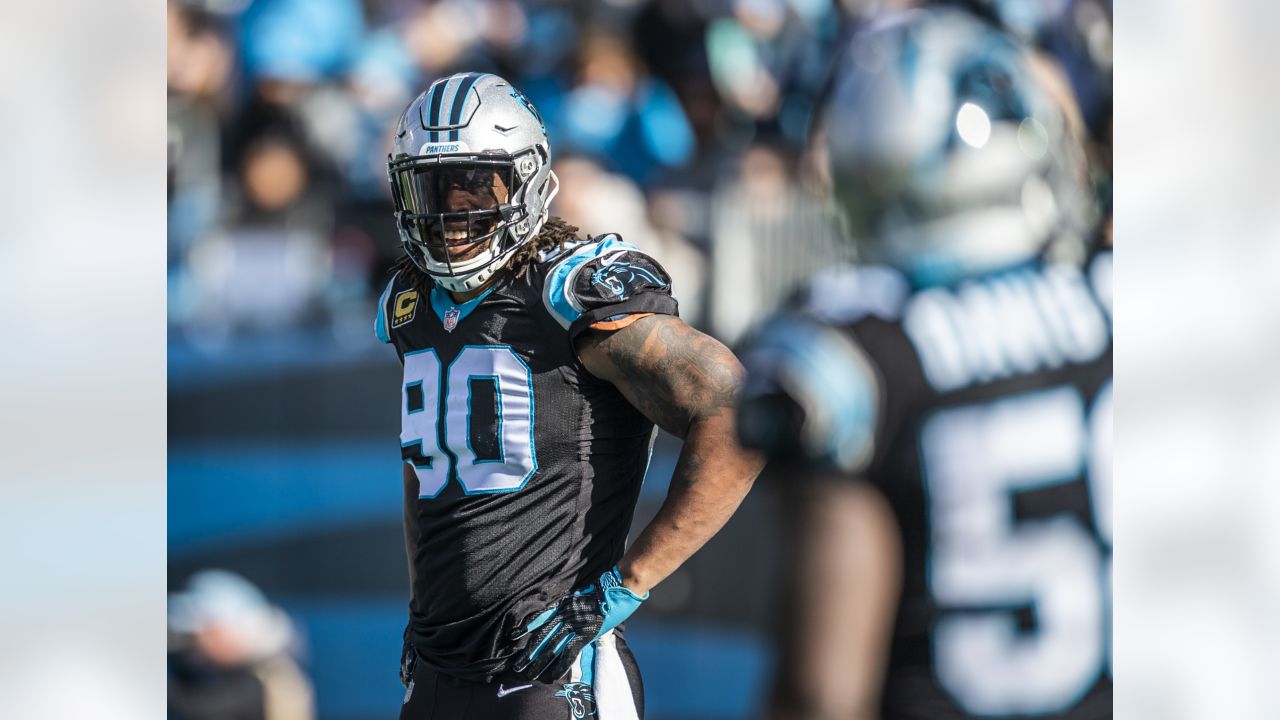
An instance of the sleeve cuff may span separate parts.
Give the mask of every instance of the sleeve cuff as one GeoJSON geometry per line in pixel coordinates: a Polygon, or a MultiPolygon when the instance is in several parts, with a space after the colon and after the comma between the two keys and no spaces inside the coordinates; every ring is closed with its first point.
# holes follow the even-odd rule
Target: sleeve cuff
{"type": "MultiPolygon", "coordinates": [[[[616,304],[589,310],[576,319],[569,327],[570,340],[575,340],[580,334],[598,323],[610,322],[610,318],[620,315],[646,315],[657,314],[679,316],[678,303],[673,297],[663,294],[650,293],[637,296],[616,304]]],[[[600,329],[620,329],[635,320],[629,320],[617,327],[611,328],[605,327],[600,329]]]]}

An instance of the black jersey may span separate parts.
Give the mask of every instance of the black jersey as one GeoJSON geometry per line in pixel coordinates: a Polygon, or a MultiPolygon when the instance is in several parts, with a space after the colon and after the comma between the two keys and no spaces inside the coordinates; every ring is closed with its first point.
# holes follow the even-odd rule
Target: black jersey
{"type": "Polygon", "coordinates": [[[1008,717],[1081,719],[1111,717],[1110,620],[1111,255],[1097,256],[1088,267],[1034,265],[914,293],[899,275],[883,268],[850,269],[818,278],[800,293],[793,306],[765,327],[743,357],[749,373],[747,396],[791,399],[744,406],[773,417],[742,418],[743,425],[790,423],[808,461],[834,466],[873,484],[888,500],[900,527],[903,552],[903,586],[882,697],[882,716],[888,720],[1008,717]],[[800,424],[795,408],[807,408],[800,424]]]}
{"type": "Polygon", "coordinates": [[[577,359],[573,339],[593,323],[635,313],[678,314],[667,274],[653,259],[611,235],[544,255],[518,279],[512,271],[483,295],[459,305],[439,287],[410,287],[394,276],[382,296],[374,328],[380,339],[393,344],[403,364],[401,456],[414,467],[420,485],[410,623],[412,640],[421,661],[448,675],[477,681],[501,671],[507,658],[502,639],[521,621],[557,597],[596,578],[620,560],[651,449],[654,426],[609,383],[592,376],[577,359]]]}

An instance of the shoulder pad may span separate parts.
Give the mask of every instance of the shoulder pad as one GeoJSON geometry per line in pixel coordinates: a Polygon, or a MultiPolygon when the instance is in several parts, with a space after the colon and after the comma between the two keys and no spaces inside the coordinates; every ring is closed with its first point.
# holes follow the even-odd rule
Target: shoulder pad
{"type": "Polygon", "coordinates": [[[374,323],[375,336],[383,343],[391,343],[387,318],[387,309],[388,301],[393,290],[393,287],[398,276],[398,271],[388,282],[385,288],[379,298],[374,323]]]}
{"type": "Polygon", "coordinates": [[[749,417],[753,408],[778,408],[777,402],[752,402],[755,398],[784,397],[800,414],[800,423],[792,423],[796,437],[772,440],[769,444],[797,448],[809,459],[852,472],[863,470],[872,458],[876,429],[880,414],[881,381],[872,361],[849,334],[801,315],[785,314],[776,317],[751,339],[741,355],[748,376],[744,385],[741,425],[764,428],[784,426],[778,419],[749,417]]]}
{"type": "Polygon", "coordinates": [[[585,326],[612,316],[639,313],[677,314],[676,300],[671,296],[671,278],[657,261],[633,245],[622,241],[617,235],[609,234],[585,243],[558,257],[547,271],[543,292],[544,305],[561,326],[572,332],[579,331],[585,326]]]}

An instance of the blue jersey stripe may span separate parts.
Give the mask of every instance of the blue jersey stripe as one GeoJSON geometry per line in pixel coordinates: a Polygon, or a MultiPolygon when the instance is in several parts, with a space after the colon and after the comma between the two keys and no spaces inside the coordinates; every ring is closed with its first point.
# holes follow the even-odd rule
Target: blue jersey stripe
{"type": "Polygon", "coordinates": [[[544,292],[544,303],[558,322],[567,329],[581,316],[581,312],[574,307],[569,297],[568,280],[573,271],[585,263],[606,253],[618,250],[639,250],[636,246],[619,240],[616,235],[609,235],[602,241],[588,244],[578,249],[554,267],[547,276],[544,292]]]}
{"type": "Polygon", "coordinates": [[[488,287],[484,292],[472,299],[460,304],[453,301],[452,296],[445,290],[438,286],[433,286],[430,295],[430,303],[434,312],[443,324],[445,320],[445,314],[450,309],[455,309],[459,311],[459,322],[464,319],[495,289],[496,285],[488,287]]]}
{"type": "Polygon", "coordinates": [[[395,280],[394,275],[380,296],[376,313],[374,327],[376,336],[382,343],[389,343],[390,339],[386,319],[386,308],[390,293],[395,280]]]}

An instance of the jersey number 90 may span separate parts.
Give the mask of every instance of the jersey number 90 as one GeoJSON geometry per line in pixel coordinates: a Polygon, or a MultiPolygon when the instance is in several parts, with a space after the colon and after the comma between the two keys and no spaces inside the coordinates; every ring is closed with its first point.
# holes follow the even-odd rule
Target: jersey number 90
{"type": "Polygon", "coordinates": [[[401,437],[402,457],[412,465],[419,482],[419,498],[436,498],[454,475],[467,495],[519,491],[537,469],[534,441],[533,377],[529,366],[508,346],[466,346],[447,367],[443,367],[433,348],[405,354],[401,437]],[[492,425],[473,428],[473,417],[477,415],[476,383],[493,383],[492,425]],[[496,434],[496,456],[483,457],[472,444],[473,436],[496,434]]]}

